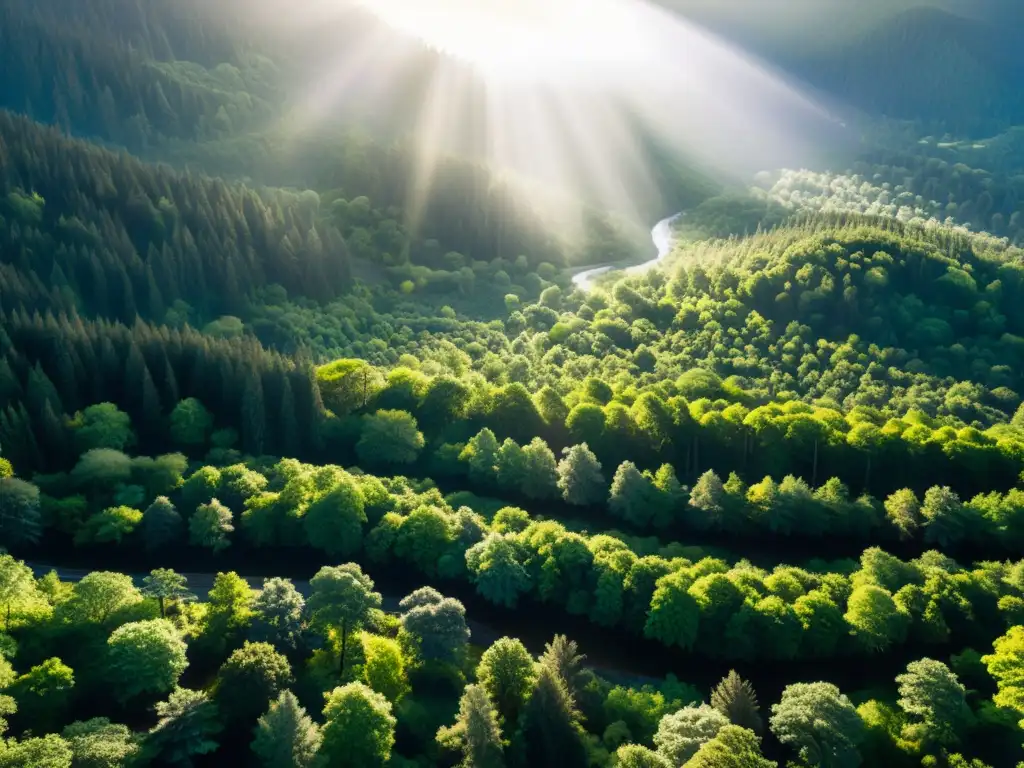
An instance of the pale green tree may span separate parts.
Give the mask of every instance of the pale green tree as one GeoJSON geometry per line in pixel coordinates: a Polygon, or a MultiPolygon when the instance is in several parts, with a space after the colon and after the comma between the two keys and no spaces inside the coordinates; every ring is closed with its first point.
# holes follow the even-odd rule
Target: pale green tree
{"type": "Polygon", "coordinates": [[[392,706],[385,697],[358,681],[334,689],[328,696],[323,712],[325,720],[321,750],[329,765],[341,768],[371,768],[384,766],[389,759],[394,742],[394,732],[396,720],[392,713],[392,706]]]}

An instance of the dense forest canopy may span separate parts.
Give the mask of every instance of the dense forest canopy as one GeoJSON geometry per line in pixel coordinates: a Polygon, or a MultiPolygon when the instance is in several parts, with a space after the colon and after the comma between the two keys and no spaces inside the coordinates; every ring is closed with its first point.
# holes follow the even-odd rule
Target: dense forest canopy
{"type": "Polygon", "coordinates": [[[725,180],[637,125],[632,160],[654,171],[630,218],[595,195],[572,196],[462,150],[438,158],[429,197],[421,195],[416,107],[446,56],[388,28],[361,4],[274,16],[272,3],[224,3],[213,9],[184,0],[3,0],[0,20],[0,768],[153,766],[743,768],[842,766],[994,768],[1024,764],[1024,141],[1012,5],[900,4],[818,8],[848,25],[812,46],[783,45],[808,6],[781,0],[737,14],[702,2],[667,3],[783,67],[850,125],[831,162],[725,180]],[[363,55],[365,67],[318,120],[297,127],[305,88],[334,52],[363,55]],[[580,279],[580,268],[640,265],[580,279]],[[383,71],[398,48],[405,68],[383,71]]]}

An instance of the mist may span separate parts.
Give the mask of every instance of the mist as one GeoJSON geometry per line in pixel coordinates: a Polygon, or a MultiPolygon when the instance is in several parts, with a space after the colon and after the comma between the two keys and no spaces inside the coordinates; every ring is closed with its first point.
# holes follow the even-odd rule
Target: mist
{"type": "Polygon", "coordinates": [[[964,15],[975,15],[992,12],[1002,4],[1002,0],[988,0],[987,4],[974,0],[843,0],[656,0],[660,4],[680,13],[720,34],[759,51],[784,54],[787,50],[802,53],[812,53],[862,34],[888,17],[919,7],[931,7],[964,15]]]}

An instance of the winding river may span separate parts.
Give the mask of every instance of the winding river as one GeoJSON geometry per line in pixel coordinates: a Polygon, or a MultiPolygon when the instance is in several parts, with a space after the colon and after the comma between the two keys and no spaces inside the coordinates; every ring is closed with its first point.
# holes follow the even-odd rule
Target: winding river
{"type": "MultiPolygon", "coordinates": [[[[659,262],[671,251],[674,240],[672,226],[685,213],[677,213],[658,222],[653,228],[651,232],[652,241],[657,251],[656,257],[640,264],[624,269],[629,275],[645,271],[659,262]]],[[[582,271],[573,276],[572,283],[582,291],[587,291],[591,289],[596,278],[602,275],[618,269],[614,266],[606,265],[582,271]]]]}

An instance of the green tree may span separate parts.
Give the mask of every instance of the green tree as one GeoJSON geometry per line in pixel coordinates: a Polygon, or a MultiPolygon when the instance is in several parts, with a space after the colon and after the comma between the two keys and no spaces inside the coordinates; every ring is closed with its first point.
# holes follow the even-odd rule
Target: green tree
{"type": "Polygon", "coordinates": [[[568,415],[568,409],[563,399],[551,386],[545,385],[533,397],[536,408],[544,423],[550,427],[559,428],[563,426],[568,415]]]}
{"type": "Polygon", "coordinates": [[[608,485],[602,471],[602,467],[596,456],[585,443],[563,449],[564,458],[558,463],[557,470],[558,476],[557,485],[567,503],[579,506],[596,505],[604,500],[608,485]]]}
{"type": "Polygon", "coordinates": [[[264,768],[320,768],[325,762],[318,754],[321,741],[320,730],[299,704],[298,699],[288,690],[281,692],[265,714],[259,718],[251,748],[264,768]]]}
{"type": "Polygon", "coordinates": [[[156,619],[125,624],[114,631],[107,640],[107,678],[114,688],[115,694],[123,703],[143,694],[159,694],[172,690],[188,664],[186,657],[186,645],[173,625],[165,619],[156,619]]]}
{"type": "Polygon", "coordinates": [[[131,535],[141,523],[143,518],[143,512],[124,505],[113,507],[109,507],[89,517],[85,524],[76,532],[74,540],[77,546],[106,543],[121,544],[125,538],[131,535]]]}
{"type": "Polygon", "coordinates": [[[292,676],[289,661],[270,644],[258,642],[245,642],[242,647],[233,652],[219,670],[215,687],[215,700],[219,711],[226,722],[239,723],[249,723],[257,718],[279,694],[291,684],[292,676]]]}
{"type": "Polygon", "coordinates": [[[149,575],[143,579],[142,594],[157,599],[160,605],[161,617],[166,617],[166,604],[168,600],[181,601],[195,600],[195,595],[188,589],[187,578],[171,569],[162,568],[151,571],[149,575]]]}
{"type": "Polygon", "coordinates": [[[265,580],[262,588],[252,604],[253,617],[251,633],[252,639],[271,643],[279,649],[286,652],[295,650],[298,646],[303,628],[303,617],[305,606],[305,600],[290,580],[281,578],[271,578],[265,580]]]}
{"type": "Polygon", "coordinates": [[[449,375],[443,375],[431,379],[420,403],[418,411],[420,419],[428,431],[435,432],[444,428],[447,424],[457,422],[465,418],[466,408],[471,395],[469,387],[459,379],[449,375]]]}
{"type": "Polygon", "coordinates": [[[205,445],[213,428],[213,417],[201,402],[194,398],[188,398],[179,402],[172,411],[170,418],[170,433],[173,440],[180,445],[186,448],[199,448],[205,445]]]}
{"type": "Polygon", "coordinates": [[[325,720],[321,750],[328,764],[340,768],[368,768],[385,765],[389,758],[394,741],[395,718],[392,714],[392,706],[384,696],[372,690],[362,683],[355,682],[334,689],[327,697],[327,702],[323,712],[325,720]]]}
{"type": "Polygon", "coordinates": [[[324,566],[310,581],[311,594],[307,604],[315,624],[322,628],[337,631],[340,640],[339,671],[344,673],[348,637],[349,633],[361,626],[371,610],[381,606],[381,595],[373,591],[374,583],[354,562],[334,567],[324,566]]]}
{"type": "Polygon", "coordinates": [[[702,745],[716,736],[719,731],[730,723],[727,715],[702,702],[699,706],[691,705],[663,717],[660,722],[654,740],[658,753],[675,766],[683,765],[693,756],[702,745]]]}
{"type": "Polygon", "coordinates": [[[862,762],[858,748],[865,735],[864,726],[851,702],[833,684],[818,682],[794,684],[786,687],[778,704],[773,705],[770,726],[773,734],[782,742],[798,750],[800,758],[805,764],[825,768],[855,768],[862,762]]]}
{"type": "Polygon", "coordinates": [[[425,661],[459,664],[464,657],[471,632],[466,624],[465,609],[460,601],[439,595],[437,600],[426,602],[415,599],[422,590],[418,590],[401,601],[400,607],[403,611],[401,618],[402,629],[414,642],[420,656],[425,661]]]}
{"type": "Polygon", "coordinates": [[[685,574],[676,572],[662,577],[658,580],[650,605],[650,609],[644,631],[647,637],[658,640],[666,645],[676,645],[684,649],[692,648],[697,638],[701,615],[700,608],[697,601],[689,592],[690,580],[685,574]]]}
{"type": "Polygon", "coordinates": [[[702,745],[693,758],[685,764],[685,768],[776,768],[777,763],[763,757],[760,750],[760,740],[753,731],[734,725],[727,725],[721,729],[715,737],[702,745]]]}
{"type": "Polygon", "coordinates": [[[364,361],[353,359],[341,359],[316,369],[316,380],[325,406],[339,417],[366,406],[380,390],[384,383],[383,377],[378,370],[364,361]]]}
{"type": "Polygon", "coordinates": [[[965,687],[960,684],[955,674],[943,663],[928,658],[909,663],[906,673],[896,676],[900,697],[898,704],[908,717],[908,724],[904,729],[904,738],[932,747],[948,748],[956,744],[972,716],[965,700],[965,687]]]}
{"type": "Polygon", "coordinates": [[[134,585],[130,577],[123,574],[109,572],[95,571],[84,576],[75,586],[69,599],[61,605],[59,611],[62,616],[73,623],[89,623],[104,624],[117,613],[141,602],[143,598],[140,592],[134,585]]]}
{"type": "Polygon", "coordinates": [[[756,694],[751,684],[740,677],[735,670],[730,670],[729,674],[712,690],[710,702],[712,706],[726,716],[732,724],[760,733],[763,729],[763,722],[759,712],[759,706],[756,694]]]}
{"type": "Polygon", "coordinates": [[[176,508],[166,496],[158,496],[144,512],[140,525],[140,529],[143,541],[147,550],[154,552],[166,546],[177,544],[184,534],[184,523],[176,508]]]}
{"type": "Polygon", "coordinates": [[[349,479],[342,479],[329,492],[310,504],[303,519],[303,523],[309,543],[333,556],[348,557],[358,552],[362,545],[363,527],[367,522],[363,497],[355,483],[349,479]]]}
{"type": "Polygon", "coordinates": [[[40,507],[40,492],[36,486],[14,477],[0,477],[0,539],[7,547],[16,547],[36,543],[40,538],[42,531],[40,507]]]}
{"type": "Polygon", "coordinates": [[[948,487],[934,486],[926,492],[920,512],[924,522],[924,537],[926,542],[935,544],[944,549],[957,544],[967,536],[967,521],[965,517],[963,505],[957,495],[948,487]]]}
{"type": "Polygon", "coordinates": [[[496,452],[494,459],[494,475],[499,488],[509,493],[521,493],[526,475],[526,458],[522,447],[512,439],[506,438],[496,452]]]}
{"type": "Polygon", "coordinates": [[[362,680],[373,690],[383,695],[395,705],[409,692],[410,688],[406,673],[405,662],[401,647],[397,641],[390,638],[363,633],[362,644],[364,659],[361,674],[362,680]]]}
{"type": "Polygon", "coordinates": [[[532,499],[545,499],[554,498],[557,494],[557,467],[554,455],[548,446],[542,439],[535,437],[523,448],[524,472],[521,490],[526,497],[532,499]]]}
{"type": "Polygon", "coordinates": [[[241,646],[241,638],[249,628],[252,617],[253,591],[247,582],[235,572],[217,573],[212,588],[208,594],[206,621],[203,633],[203,639],[207,646],[214,650],[214,655],[219,655],[227,649],[241,646]]]}
{"type": "Polygon", "coordinates": [[[453,538],[454,534],[448,515],[440,508],[434,506],[422,505],[413,510],[402,522],[394,542],[394,552],[397,557],[410,561],[420,570],[429,575],[435,575],[440,560],[448,550],[453,538]]]}
{"type": "Polygon", "coordinates": [[[407,412],[396,410],[382,410],[364,417],[360,437],[356,445],[356,451],[361,462],[371,465],[392,464],[413,464],[426,443],[414,417],[407,412]]]}
{"type": "Polygon", "coordinates": [[[580,716],[570,695],[556,672],[548,667],[541,666],[532,690],[522,712],[517,740],[521,744],[527,765],[551,768],[582,768],[587,765],[587,756],[581,736],[580,716]]]}
{"type": "Polygon", "coordinates": [[[74,434],[75,451],[80,454],[95,448],[104,448],[122,451],[134,445],[135,439],[131,426],[131,420],[128,414],[121,411],[112,403],[106,402],[87,407],[75,416],[70,425],[74,434]]]}
{"type": "Polygon", "coordinates": [[[231,542],[228,535],[235,530],[232,522],[233,516],[231,510],[215,498],[208,503],[199,505],[189,520],[189,540],[192,545],[208,548],[217,553],[230,546],[231,542]]]}
{"type": "Polygon", "coordinates": [[[656,492],[651,478],[640,472],[632,462],[626,461],[619,466],[612,481],[608,504],[609,508],[613,514],[642,529],[650,524],[652,515],[656,510],[656,492]]]}
{"type": "Polygon", "coordinates": [[[0,768],[72,768],[73,754],[71,748],[65,740],[56,734],[49,734],[39,738],[31,738],[20,741],[11,740],[0,754],[0,768]]]}
{"type": "Polygon", "coordinates": [[[981,658],[998,687],[998,691],[994,698],[996,706],[1011,710],[1021,715],[1020,727],[1024,729],[1024,626],[1013,626],[1002,636],[995,640],[993,653],[981,658]]]}
{"type": "Polygon", "coordinates": [[[643,746],[629,744],[620,746],[614,754],[615,764],[618,768],[677,768],[660,755],[643,746]]]}
{"type": "Polygon", "coordinates": [[[700,476],[691,490],[689,504],[693,511],[690,516],[695,526],[703,530],[722,527],[726,506],[726,493],[722,481],[714,471],[708,470],[700,476]]]}
{"type": "Polygon", "coordinates": [[[459,712],[454,725],[450,727],[442,727],[437,733],[437,741],[445,747],[462,752],[464,756],[459,768],[504,768],[505,764],[501,732],[496,711],[483,686],[472,684],[466,687],[460,700],[459,712]]]}
{"type": "Polygon", "coordinates": [[[912,489],[901,489],[890,495],[885,501],[884,507],[889,520],[898,531],[902,539],[910,539],[914,537],[922,522],[920,504],[912,489]]]}
{"type": "Polygon", "coordinates": [[[906,633],[909,617],[899,609],[892,597],[885,589],[872,585],[864,585],[855,589],[849,599],[844,617],[851,628],[852,632],[863,646],[875,652],[881,651],[902,640],[906,633]]]}
{"type": "Polygon", "coordinates": [[[180,490],[182,509],[187,517],[193,513],[199,505],[212,501],[220,491],[222,480],[221,472],[217,468],[209,466],[204,466],[196,471],[185,481],[180,490]]]}
{"type": "Polygon", "coordinates": [[[191,768],[195,756],[209,754],[215,751],[219,746],[215,738],[221,730],[216,706],[205,692],[178,688],[172,692],[167,701],[156,704],[157,723],[146,735],[142,753],[145,759],[152,761],[158,758],[162,764],[191,768]]]}
{"type": "Polygon", "coordinates": [[[484,652],[477,668],[477,679],[487,692],[499,713],[501,726],[508,732],[514,731],[520,712],[534,686],[537,675],[534,661],[525,647],[518,639],[505,637],[496,641],[484,652]]]}
{"type": "Polygon", "coordinates": [[[485,428],[469,440],[460,455],[460,461],[466,462],[469,468],[469,473],[474,482],[483,483],[493,483],[497,474],[495,469],[499,445],[493,432],[489,428],[485,428]]]}
{"type": "Polygon", "coordinates": [[[183,477],[188,467],[188,460],[182,453],[171,453],[161,455],[154,458],[146,457],[136,457],[131,460],[133,482],[142,485],[145,489],[145,493],[151,496],[166,495],[178,489],[183,483],[183,477]]]}
{"type": "Polygon", "coordinates": [[[57,657],[48,659],[17,678],[7,689],[16,701],[19,714],[28,721],[36,732],[50,730],[63,719],[74,691],[75,681],[73,670],[57,657]]]}
{"type": "Polygon", "coordinates": [[[124,725],[113,723],[105,717],[98,717],[85,721],[74,722],[63,729],[62,735],[71,749],[73,755],[72,768],[121,768],[126,765],[130,765],[140,750],[130,729],[124,725]]]}
{"type": "Polygon", "coordinates": [[[12,610],[30,601],[36,594],[36,586],[32,570],[21,561],[17,560],[8,554],[0,554],[0,603],[5,615],[5,631],[10,631],[12,610]]]}
{"type": "Polygon", "coordinates": [[[471,579],[475,584],[478,592],[490,602],[510,608],[514,608],[520,595],[525,593],[530,589],[531,581],[529,574],[517,557],[516,547],[508,537],[493,533],[466,551],[466,560],[471,579]]]}
{"type": "Polygon", "coordinates": [[[105,448],[95,448],[87,451],[80,456],[71,473],[71,478],[78,487],[88,490],[96,490],[100,492],[107,492],[119,483],[128,483],[132,473],[132,461],[128,456],[117,450],[105,448]]]}
{"type": "Polygon", "coordinates": [[[586,656],[579,653],[578,644],[574,641],[569,640],[565,635],[555,635],[551,642],[545,644],[545,650],[540,659],[540,664],[551,668],[558,675],[569,694],[575,698],[578,693],[583,672],[582,665],[586,656]]]}

